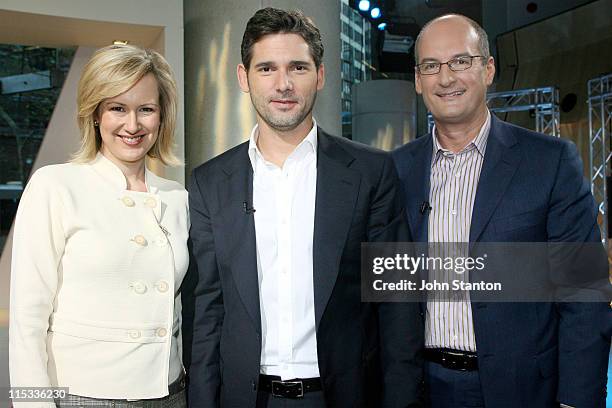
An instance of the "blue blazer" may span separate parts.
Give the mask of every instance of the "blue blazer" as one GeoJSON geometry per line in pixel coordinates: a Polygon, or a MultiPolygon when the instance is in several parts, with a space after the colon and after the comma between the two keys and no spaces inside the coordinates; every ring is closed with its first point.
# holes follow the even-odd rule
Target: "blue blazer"
{"type": "MultiPolygon", "coordinates": [[[[610,307],[605,303],[472,303],[472,308],[480,377],[486,407],[558,407],[558,401],[577,407],[605,407],[606,379],[610,341],[608,329],[611,319],[610,307]]],[[[570,142],[538,133],[503,122],[492,115],[489,137],[474,204],[469,242],[600,242],[596,207],[588,185],[582,174],[582,165],[576,147],[570,142]]],[[[429,201],[431,164],[433,143],[429,134],[397,149],[393,154],[400,178],[410,231],[413,241],[428,242],[428,217],[420,212],[421,203],[429,201]]],[[[584,265],[589,274],[608,279],[607,259],[603,246],[591,265],[584,265]]]]}

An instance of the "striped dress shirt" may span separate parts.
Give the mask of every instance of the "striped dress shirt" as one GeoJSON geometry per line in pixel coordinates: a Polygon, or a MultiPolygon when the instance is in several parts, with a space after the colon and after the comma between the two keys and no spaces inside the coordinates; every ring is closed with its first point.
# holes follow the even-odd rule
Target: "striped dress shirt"
{"type": "MultiPolygon", "coordinates": [[[[487,113],[487,118],[475,139],[458,153],[442,148],[437,139],[435,126],[433,130],[433,149],[430,180],[430,199],[431,210],[429,216],[428,235],[430,243],[468,243],[474,202],[485,152],[490,125],[490,113],[487,113]]],[[[445,348],[466,351],[476,351],[476,346],[469,292],[454,293],[451,302],[446,295],[443,302],[440,293],[430,292],[427,301],[425,336],[425,345],[429,348],[445,348]]],[[[447,281],[458,278],[454,271],[430,271],[430,280],[434,278],[447,281]]],[[[448,246],[435,245],[435,251],[446,251],[448,246]]],[[[444,256],[449,254],[430,254],[429,256],[444,256]]],[[[463,274],[463,279],[468,279],[467,274],[463,274]]]]}

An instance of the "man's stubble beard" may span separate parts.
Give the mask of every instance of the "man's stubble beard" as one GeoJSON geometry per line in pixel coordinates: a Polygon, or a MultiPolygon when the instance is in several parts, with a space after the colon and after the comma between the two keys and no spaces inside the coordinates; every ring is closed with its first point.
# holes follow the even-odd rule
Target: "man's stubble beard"
{"type": "Polygon", "coordinates": [[[268,107],[269,105],[269,101],[264,101],[262,110],[251,92],[250,96],[252,104],[258,115],[270,128],[282,132],[292,131],[298,127],[311,113],[314,107],[317,95],[315,91],[309,104],[306,100],[302,109],[297,112],[296,113],[285,118],[278,118],[275,120],[274,115],[268,107]]]}

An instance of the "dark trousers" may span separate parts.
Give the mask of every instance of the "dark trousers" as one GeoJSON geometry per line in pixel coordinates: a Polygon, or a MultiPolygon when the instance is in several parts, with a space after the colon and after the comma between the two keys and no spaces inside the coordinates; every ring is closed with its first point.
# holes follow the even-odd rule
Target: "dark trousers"
{"type": "Polygon", "coordinates": [[[484,408],[484,403],[478,371],[462,371],[447,369],[436,363],[425,361],[426,398],[429,400],[427,406],[433,408],[472,408],[479,407],[484,408]]]}
{"type": "Polygon", "coordinates": [[[275,397],[269,393],[259,391],[257,397],[257,402],[256,407],[259,408],[324,408],[326,407],[322,391],[306,392],[302,398],[294,399],[275,397]]]}

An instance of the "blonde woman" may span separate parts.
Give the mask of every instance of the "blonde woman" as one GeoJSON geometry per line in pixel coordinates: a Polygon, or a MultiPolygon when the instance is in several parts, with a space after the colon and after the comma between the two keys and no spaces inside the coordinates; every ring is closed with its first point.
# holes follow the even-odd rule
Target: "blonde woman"
{"type": "Polygon", "coordinates": [[[179,288],[188,266],[187,238],[188,224],[187,192],[178,183],[158,177],[146,167],[147,155],[166,164],[179,163],[172,151],[177,105],[176,87],[169,65],[158,53],[127,45],[106,47],[97,51],[84,69],[78,88],[78,121],[82,136],[81,148],[71,163],[44,167],[33,174],[22,196],[15,223],[11,278],[10,336],[10,378],[12,387],[68,387],[70,397],[56,401],[56,405],[139,406],[145,400],[153,407],[183,407],[185,402],[180,326],[181,306],[179,288]]]}

